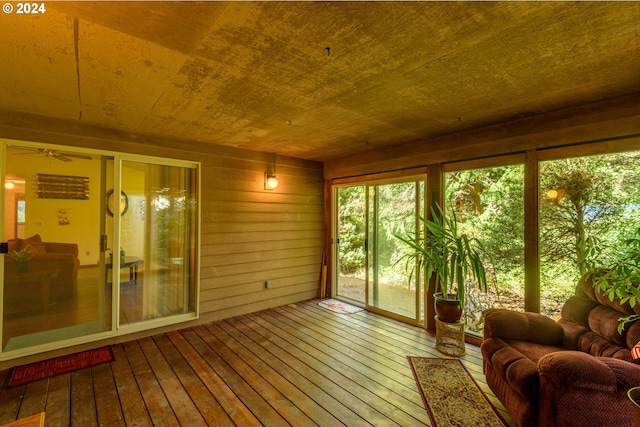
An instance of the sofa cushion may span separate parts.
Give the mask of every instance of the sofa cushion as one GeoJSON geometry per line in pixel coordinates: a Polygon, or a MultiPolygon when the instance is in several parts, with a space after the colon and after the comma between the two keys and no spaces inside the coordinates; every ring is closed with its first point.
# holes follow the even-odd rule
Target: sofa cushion
{"type": "Polygon", "coordinates": [[[509,345],[515,349],[528,359],[532,361],[537,364],[540,358],[550,353],[567,350],[565,347],[559,346],[555,346],[536,343],[532,342],[522,341],[517,341],[508,341],[509,345]]]}
{"type": "Polygon", "coordinates": [[[587,298],[597,302],[601,305],[612,308],[614,310],[628,315],[632,314],[636,314],[640,315],[640,304],[637,304],[632,308],[627,301],[622,305],[619,298],[614,298],[612,301],[607,295],[603,295],[598,285],[594,287],[593,280],[594,272],[588,272],[582,276],[576,288],[575,295],[581,298],[587,298]]]}
{"type": "Polygon", "coordinates": [[[562,346],[567,349],[572,350],[579,350],[579,340],[582,335],[590,330],[589,328],[580,324],[560,318],[558,323],[564,330],[563,342],[562,346]]]}
{"type": "Polygon", "coordinates": [[[626,342],[625,337],[618,332],[619,319],[622,315],[622,313],[611,308],[602,305],[594,308],[589,315],[589,326],[592,331],[609,341],[620,346],[626,346],[626,342]]]}
{"type": "Polygon", "coordinates": [[[585,327],[589,327],[589,313],[596,307],[600,305],[598,302],[590,298],[574,296],[567,300],[563,306],[561,313],[561,319],[572,322],[585,327]]]}
{"type": "Polygon", "coordinates": [[[8,250],[11,251],[19,251],[22,247],[22,239],[16,238],[18,239],[10,239],[8,242],[8,250]]]}
{"type": "Polygon", "coordinates": [[[605,339],[592,331],[588,331],[580,337],[578,350],[599,357],[610,357],[629,361],[631,360],[630,349],[617,344],[605,339]]]}
{"type": "Polygon", "coordinates": [[[25,239],[22,239],[22,247],[31,246],[35,253],[46,253],[45,246],[39,234],[35,234],[35,235],[25,239]]]}

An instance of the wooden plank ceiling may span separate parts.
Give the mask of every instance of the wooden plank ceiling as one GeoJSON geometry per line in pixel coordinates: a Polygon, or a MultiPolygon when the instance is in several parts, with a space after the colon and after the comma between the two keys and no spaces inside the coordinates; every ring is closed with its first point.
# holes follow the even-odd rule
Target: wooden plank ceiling
{"type": "Polygon", "coordinates": [[[464,130],[628,94],[640,92],[640,2],[264,2],[78,2],[70,3],[46,2],[46,13],[35,15],[2,14],[0,18],[0,125],[11,115],[24,113],[149,135],[191,140],[195,143],[235,146],[319,161],[324,161],[396,144],[419,141],[464,130]]]}

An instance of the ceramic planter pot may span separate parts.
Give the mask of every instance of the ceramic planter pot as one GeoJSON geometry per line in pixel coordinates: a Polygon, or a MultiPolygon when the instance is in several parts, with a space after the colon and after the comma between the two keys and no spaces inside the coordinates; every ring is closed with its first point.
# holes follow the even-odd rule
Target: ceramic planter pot
{"type": "Polygon", "coordinates": [[[449,323],[454,323],[459,321],[462,314],[462,308],[460,303],[455,294],[448,294],[446,298],[442,293],[434,293],[435,303],[435,310],[438,317],[441,321],[449,323]]]}

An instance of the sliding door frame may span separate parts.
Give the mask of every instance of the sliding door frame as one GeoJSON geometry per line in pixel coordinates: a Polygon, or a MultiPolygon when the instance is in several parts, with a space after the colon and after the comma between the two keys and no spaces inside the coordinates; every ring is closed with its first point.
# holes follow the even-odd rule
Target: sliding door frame
{"type": "MultiPolygon", "coordinates": [[[[182,167],[195,170],[196,189],[194,189],[196,202],[194,228],[194,293],[193,311],[175,315],[142,321],[126,325],[119,325],[120,294],[119,277],[119,257],[114,257],[111,278],[113,286],[111,294],[111,329],[93,334],[4,352],[0,349],[0,361],[10,360],[16,358],[93,342],[128,334],[177,324],[198,319],[200,315],[200,283],[201,223],[201,166],[200,162],[118,152],[79,147],[0,138],[0,159],[6,159],[6,148],[10,145],[40,149],[56,150],[74,153],[107,157],[113,159],[113,180],[106,183],[106,176],[102,175],[101,187],[110,186],[119,195],[122,187],[121,178],[121,169],[123,160],[157,165],[182,167]]],[[[120,248],[120,231],[121,223],[119,215],[114,215],[111,232],[113,237],[113,247],[120,248]]],[[[5,198],[5,189],[0,187],[0,204],[3,208],[0,214],[0,222],[4,224],[5,216],[4,206],[5,198]]],[[[2,160],[0,164],[0,176],[3,183],[7,172],[6,161],[2,160]]],[[[4,262],[0,262],[0,293],[4,288],[4,262]]],[[[0,342],[2,342],[2,324],[4,304],[0,304],[0,342]]],[[[4,226],[0,230],[0,241],[5,242],[4,226]]],[[[104,203],[104,188],[100,188],[100,194],[94,197],[101,197],[104,203]]],[[[0,261],[7,254],[0,256],[0,261]]],[[[104,221],[98,217],[97,221],[104,221]]]]}
{"type": "MultiPolygon", "coordinates": [[[[366,213],[365,226],[365,238],[368,239],[371,227],[369,209],[371,203],[369,187],[388,184],[408,182],[424,182],[424,190],[427,194],[428,177],[426,168],[416,168],[412,169],[343,179],[336,179],[331,182],[332,194],[332,205],[331,210],[332,222],[331,255],[332,265],[337,267],[332,269],[332,283],[337,285],[339,272],[338,265],[338,219],[336,213],[338,206],[338,189],[351,186],[363,186],[365,190],[365,209],[366,213]]],[[[424,306],[424,318],[428,318],[430,310],[426,304],[427,298],[425,289],[416,289],[417,295],[415,305],[416,314],[414,319],[370,305],[369,300],[370,273],[371,269],[370,258],[372,241],[365,245],[365,299],[364,304],[358,304],[373,312],[411,324],[423,325],[424,321],[420,308],[424,306]],[[418,300],[418,296],[423,296],[423,301],[418,300]]],[[[426,215],[428,198],[423,194],[421,206],[426,215]]],[[[340,296],[336,294],[336,286],[333,286],[331,296],[340,300],[340,296]]],[[[415,278],[417,287],[420,287],[420,280],[415,278]]],[[[416,200],[416,209],[420,202],[416,200]]],[[[416,225],[418,221],[416,212],[416,225]]]]}

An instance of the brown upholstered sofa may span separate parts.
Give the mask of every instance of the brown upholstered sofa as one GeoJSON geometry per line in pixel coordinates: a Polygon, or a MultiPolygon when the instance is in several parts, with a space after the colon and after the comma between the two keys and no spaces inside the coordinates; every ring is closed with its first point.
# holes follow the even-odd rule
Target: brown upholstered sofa
{"type": "Polygon", "coordinates": [[[47,303],[42,300],[43,288],[46,284],[49,303],[61,300],[66,300],[74,297],[77,289],[77,275],[79,266],[78,249],[78,244],[50,242],[43,242],[40,236],[37,234],[26,239],[17,239],[9,240],[9,254],[4,257],[5,277],[5,304],[8,313],[22,312],[41,307],[47,303]],[[20,270],[11,256],[13,250],[17,251],[28,246],[33,256],[27,263],[25,272],[20,270]]]}
{"type": "MultiPolygon", "coordinates": [[[[484,312],[484,338],[481,347],[485,375],[489,386],[520,426],[590,426],[634,426],[632,407],[627,395],[627,390],[640,385],[640,366],[632,361],[630,349],[640,341],[640,321],[627,326],[622,335],[617,332],[618,319],[635,313],[626,303],[623,308],[616,299],[612,302],[594,289],[590,272],[581,278],[574,295],[563,306],[561,319],[557,322],[538,313],[518,312],[502,309],[489,309],[484,312]]],[[[640,306],[634,309],[640,313],[640,306]]]]}

